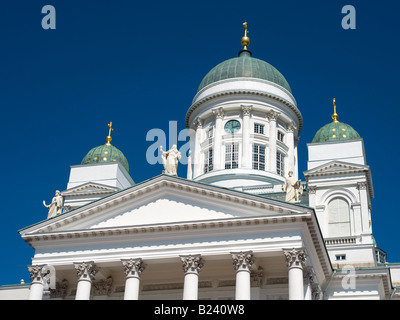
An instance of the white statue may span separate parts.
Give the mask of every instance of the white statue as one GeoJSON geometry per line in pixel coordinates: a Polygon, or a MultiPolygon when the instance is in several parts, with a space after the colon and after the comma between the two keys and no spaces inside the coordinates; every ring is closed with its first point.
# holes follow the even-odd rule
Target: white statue
{"type": "Polygon", "coordinates": [[[44,206],[49,209],[47,219],[48,219],[57,215],[61,214],[63,201],[63,197],[61,195],[60,191],[56,190],[55,195],[52,200],[52,202],[48,205],[47,206],[44,200],[43,202],[44,206]]]}
{"type": "Polygon", "coordinates": [[[282,191],[286,192],[286,196],[285,200],[289,202],[298,203],[300,202],[299,196],[303,193],[302,185],[301,184],[301,180],[296,180],[293,176],[293,172],[289,170],[289,177],[287,178],[286,179],[285,183],[282,188],[282,191]]]}
{"type": "Polygon", "coordinates": [[[162,146],[160,146],[160,150],[162,153],[162,161],[164,168],[163,173],[170,175],[177,175],[177,169],[178,163],[181,158],[181,154],[177,149],[176,145],[174,144],[170,150],[166,151],[166,152],[162,150],[162,146]]]}

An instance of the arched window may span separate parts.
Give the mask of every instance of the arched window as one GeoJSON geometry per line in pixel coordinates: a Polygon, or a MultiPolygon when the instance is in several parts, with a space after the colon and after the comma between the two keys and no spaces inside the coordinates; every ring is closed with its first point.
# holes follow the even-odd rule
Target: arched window
{"type": "Polygon", "coordinates": [[[328,207],[328,237],[342,237],[351,235],[350,230],[350,212],[348,203],[342,198],[334,198],[329,202],[328,207]]]}

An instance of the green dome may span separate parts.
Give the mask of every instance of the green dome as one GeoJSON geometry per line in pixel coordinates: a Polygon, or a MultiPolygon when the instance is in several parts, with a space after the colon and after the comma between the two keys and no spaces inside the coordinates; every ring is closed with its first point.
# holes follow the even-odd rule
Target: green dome
{"type": "Polygon", "coordinates": [[[328,124],[327,124],[318,130],[314,137],[312,141],[314,143],[322,142],[339,141],[343,141],[360,138],[360,135],[349,125],[338,121],[334,121],[328,124]]]}
{"type": "Polygon", "coordinates": [[[198,88],[198,91],[210,84],[221,80],[242,77],[254,78],[266,80],[273,82],[277,84],[291,92],[291,89],[288,83],[282,74],[275,68],[267,62],[251,57],[251,52],[247,50],[243,50],[239,53],[239,57],[233,58],[225,61],[219,64],[210,71],[208,73],[203,79],[198,88]]]}
{"type": "Polygon", "coordinates": [[[127,160],[121,151],[117,148],[110,144],[105,144],[94,148],[89,151],[80,164],[104,163],[115,162],[120,162],[125,169],[129,172],[129,165],[127,160]]]}

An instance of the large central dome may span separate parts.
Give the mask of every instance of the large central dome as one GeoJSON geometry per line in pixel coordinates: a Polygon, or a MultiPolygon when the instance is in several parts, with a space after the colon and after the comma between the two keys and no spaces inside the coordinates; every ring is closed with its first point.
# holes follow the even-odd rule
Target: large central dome
{"type": "Polygon", "coordinates": [[[262,60],[251,57],[251,52],[247,50],[243,50],[239,53],[239,57],[234,58],[224,61],[213,68],[203,79],[198,88],[198,92],[208,85],[216,82],[222,80],[241,77],[254,78],[270,81],[286,89],[291,93],[291,89],[288,83],[282,74],[274,67],[268,63],[262,60]]]}

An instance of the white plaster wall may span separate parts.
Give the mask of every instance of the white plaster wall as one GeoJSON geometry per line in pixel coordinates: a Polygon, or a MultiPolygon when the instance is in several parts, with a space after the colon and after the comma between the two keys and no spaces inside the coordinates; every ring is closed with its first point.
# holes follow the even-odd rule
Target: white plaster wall
{"type": "Polygon", "coordinates": [[[308,144],[308,151],[309,155],[308,166],[308,171],[314,168],[334,160],[362,165],[366,164],[365,156],[362,139],[356,139],[358,140],[342,141],[338,141],[334,143],[316,143],[308,144]]]}
{"type": "Polygon", "coordinates": [[[81,185],[88,182],[94,182],[123,189],[133,185],[134,183],[130,176],[122,166],[118,163],[98,163],[100,164],[81,165],[71,166],[70,176],[67,188],[68,189],[81,185]]]}

